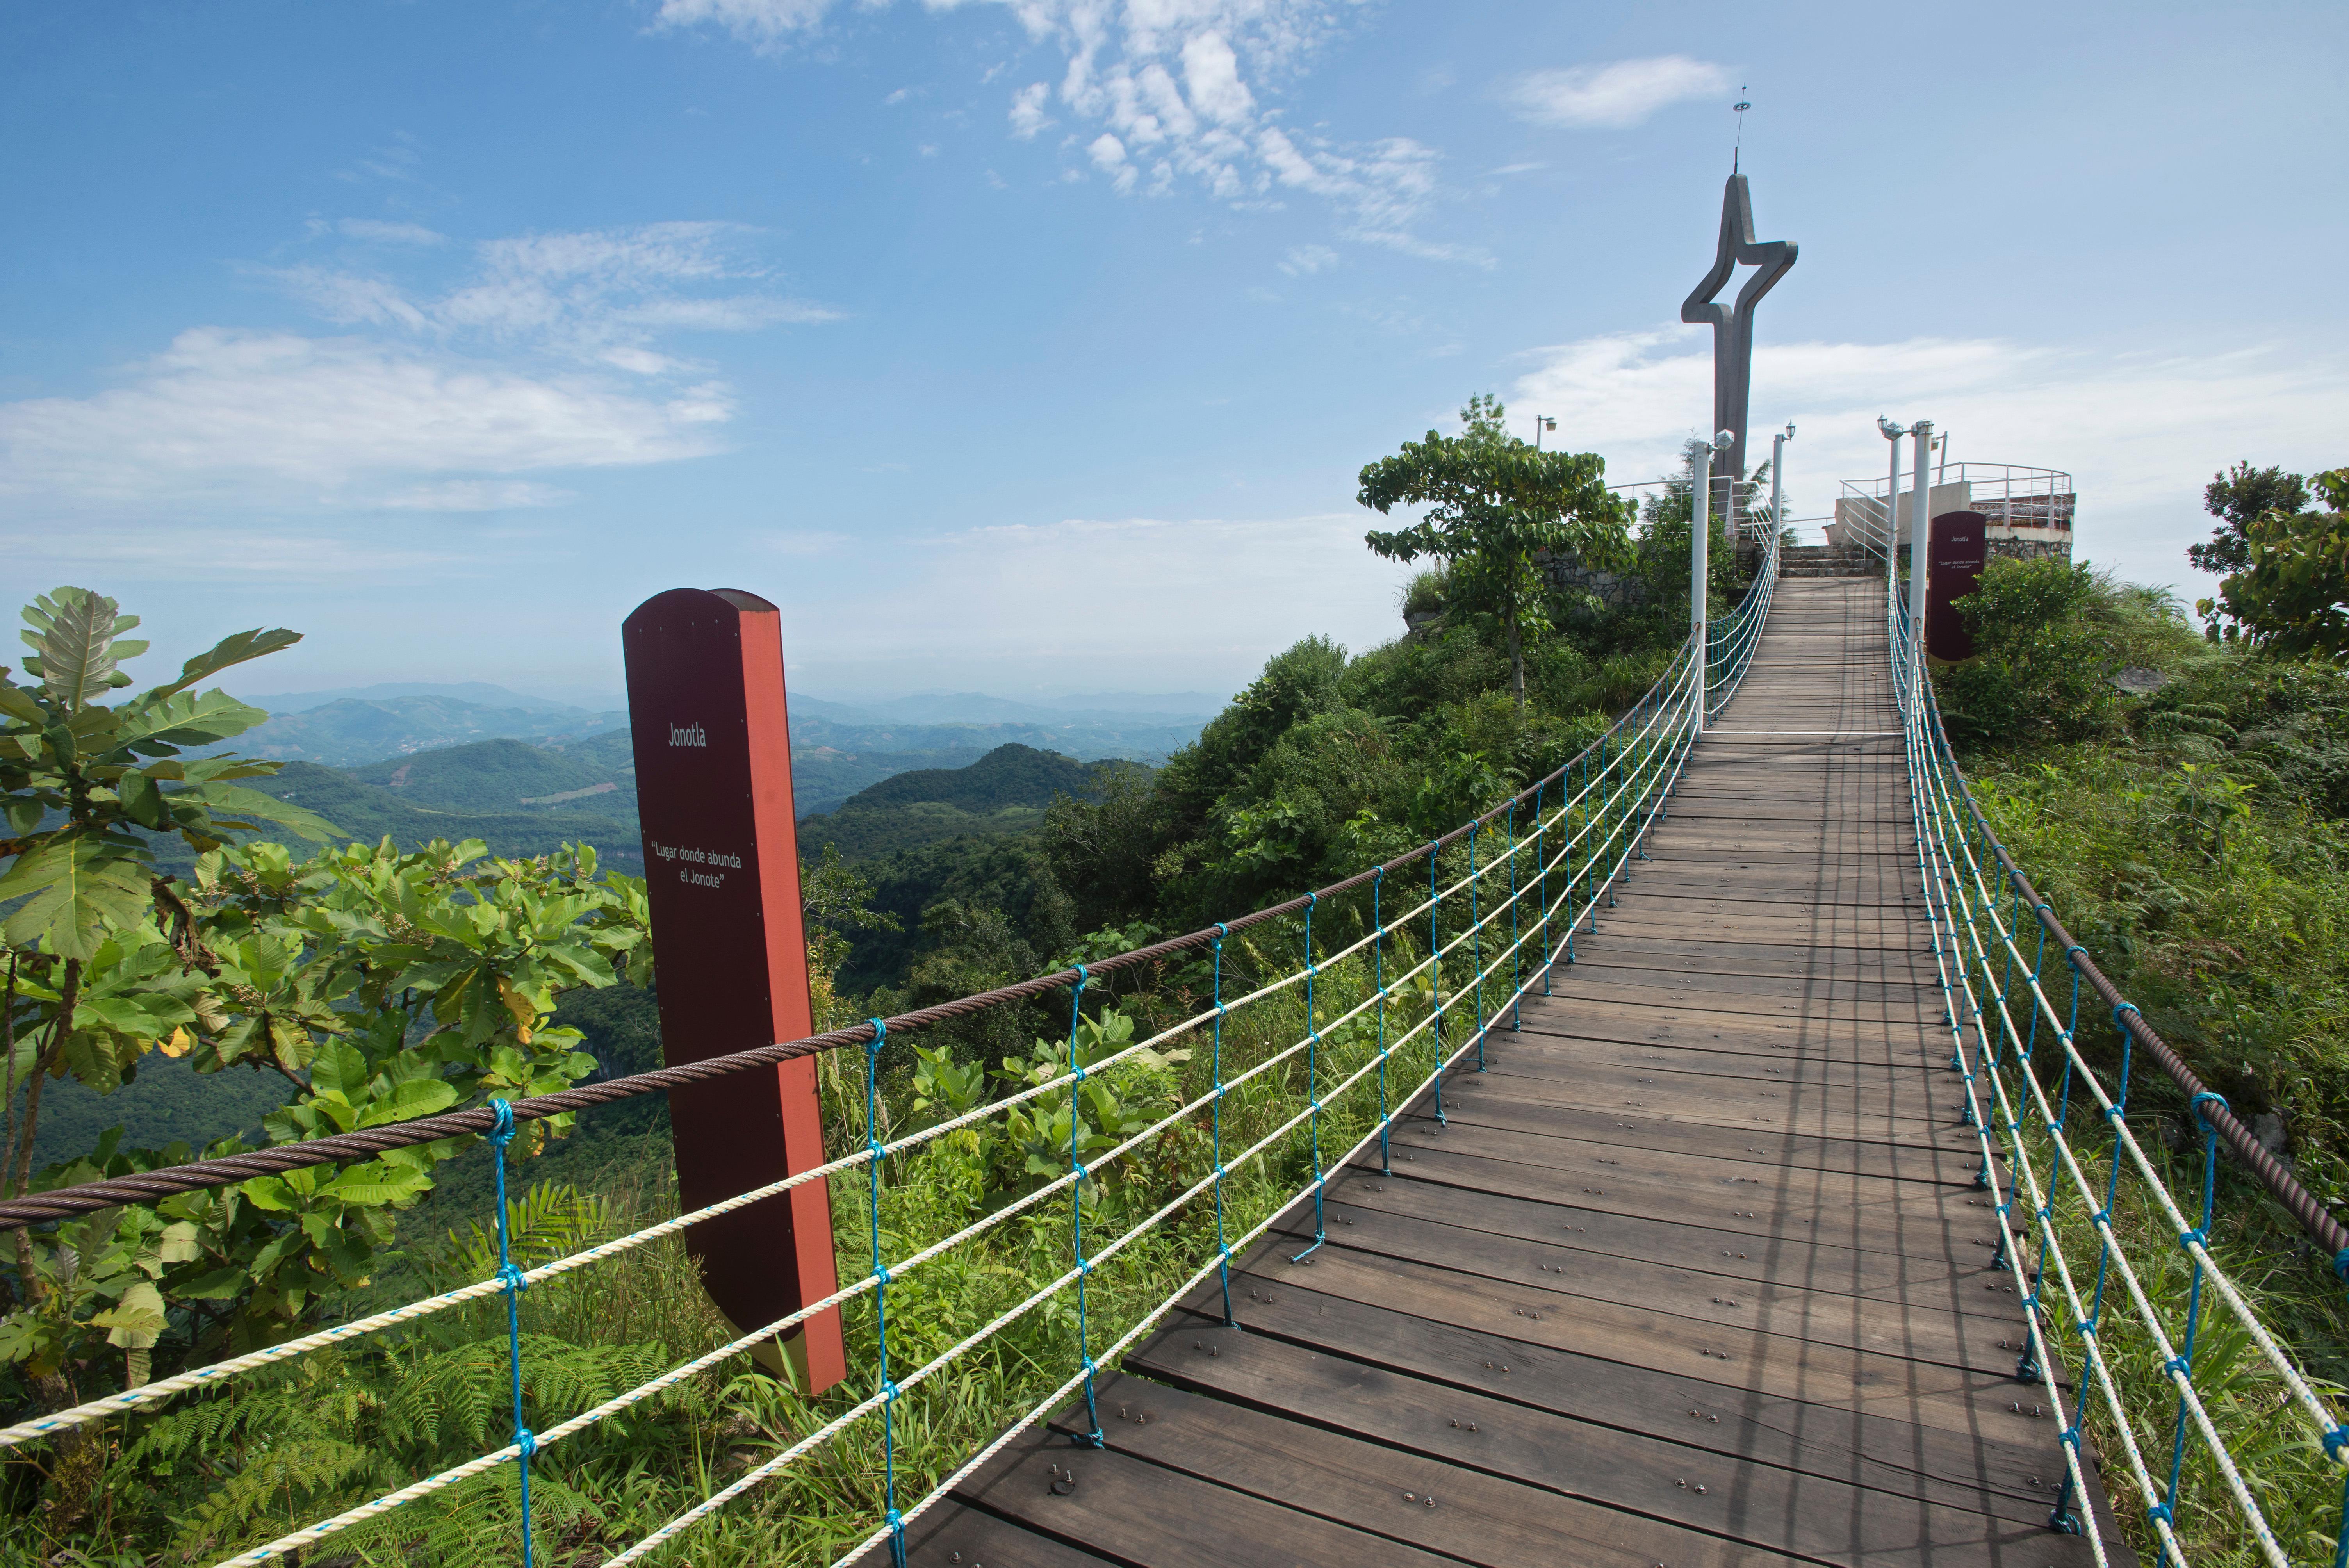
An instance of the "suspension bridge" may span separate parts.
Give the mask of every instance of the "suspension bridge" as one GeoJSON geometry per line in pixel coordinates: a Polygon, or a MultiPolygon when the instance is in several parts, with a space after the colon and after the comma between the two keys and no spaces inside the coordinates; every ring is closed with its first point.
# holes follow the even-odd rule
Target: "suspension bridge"
{"type": "Polygon", "coordinates": [[[864,1140],[830,1163],[528,1270],[493,1276],[1,1431],[19,1447],[235,1383],[332,1345],[396,1335],[466,1302],[503,1300],[513,1357],[512,1440],[440,1473],[226,1558],[264,1563],[512,1466],[562,1463],[564,1441],[827,1311],[847,1315],[849,1380],[815,1405],[809,1429],[651,1532],[602,1560],[706,1562],[691,1544],[715,1514],[754,1507],[829,1454],[860,1457],[807,1495],[835,1512],[833,1545],[809,1563],[1186,1568],[1186,1564],[2008,1563],[2261,1561],[2280,1565],[2334,1552],[2338,1530],[2270,1518],[2280,1491],[2261,1467],[2289,1448],[2339,1479],[2349,1438],[2323,1395],[2258,1317],[2211,1248],[2221,1143],[2331,1256],[2349,1236],[2192,1077],[2075,942],[1987,830],[1933,711],[1885,542],[1850,552],[1840,573],[1784,577],[1771,533],[1738,611],[1692,635],[1654,688],[1588,751],[1475,823],[1336,884],[1164,944],[900,1018],[506,1104],[55,1191],[0,1205],[0,1224],[31,1224],[263,1174],[372,1157],[402,1142],[484,1133],[829,1050],[863,1075],[864,1140]],[[518,1305],[525,1290],[816,1180],[854,1212],[835,1293],[586,1409],[547,1408],[523,1387],[518,1305]],[[884,1043],[988,1007],[1055,999],[1071,1030],[1058,1069],[1018,1091],[905,1130],[879,1070],[884,1043]],[[904,1217],[952,1140],[1024,1118],[1066,1142],[1032,1191],[933,1233],[904,1217]],[[1088,991],[1120,973],[1179,960],[1209,977],[1191,1016],[1130,1045],[1080,1049],[1088,991]],[[975,1322],[924,1289],[946,1259],[1050,1237],[1059,1257],[975,1322]],[[2127,1111],[2133,1081],[2164,1084],[2191,1109],[2194,1146],[2184,1161],[2146,1150],[2127,1111]],[[1089,1098],[1190,1051],[1175,1105],[1112,1130],[1089,1098]],[[986,1366],[1016,1399],[960,1428],[926,1404],[950,1377],[986,1366]],[[2120,1032],[2117,1063],[2083,1053],[2082,1021],[2107,1013],[2120,1032]],[[2197,1367],[2223,1333],[2221,1387],[2197,1367]]]}

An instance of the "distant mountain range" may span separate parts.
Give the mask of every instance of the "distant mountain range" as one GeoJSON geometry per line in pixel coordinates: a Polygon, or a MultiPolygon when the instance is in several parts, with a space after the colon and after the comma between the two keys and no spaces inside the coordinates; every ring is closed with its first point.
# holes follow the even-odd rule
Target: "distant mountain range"
{"type": "MultiPolygon", "coordinates": [[[[961,760],[945,753],[982,753],[1011,742],[1090,759],[1113,758],[1155,764],[1191,741],[1219,706],[1201,694],[1091,694],[1081,707],[1055,707],[969,694],[926,694],[856,706],[802,696],[791,701],[794,758],[809,768],[799,803],[801,811],[824,810],[878,777],[931,762],[961,760]],[[905,757],[874,771],[874,753],[905,757]]],[[[587,710],[485,684],[393,684],[324,692],[247,696],[243,699],[272,713],[271,720],[221,749],[344,769],[498,738],[566,748],[601,738],[620,737],[619,758],[626,756],[625,708],[587,710]]]]}

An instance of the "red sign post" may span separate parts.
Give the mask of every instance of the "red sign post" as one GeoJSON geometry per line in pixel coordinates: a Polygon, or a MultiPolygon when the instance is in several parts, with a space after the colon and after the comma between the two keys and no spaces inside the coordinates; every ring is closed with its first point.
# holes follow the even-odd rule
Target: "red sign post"
{"type": "MultiPolygon", "coordinates": [[[[623,637],[665,1059],[672,1066],[812,1035],[779,614],[775,606],[745,592],[678,589],[649,598],[624,622],[623,637]]],[[[669,1103],[682,1205],[690,1212],[823,1162],[814,1060],[803,1058],[672,1091],[669,1103]]],[[[820,1180],[688,1229],[686,1239],[714,1303],[742,1331],[781,1318],[838,1286],[826,1181],[820,1180]]],[[[759,1359],[812,1393],[845,1376],[840,1318],[836,1308],[815,1316],[759,1359]]]]}
{"type": "Polygon", "coordinates": [[[1961,511],[1932,516],[1928,542],[1928,589],[1925,630],[1926,649],[1930,657],[1954,663],[1973,656],[1972,634],[1953,603],[1971,593],[1986,562],[1987,517],[1980,512],[1961,511]]]}

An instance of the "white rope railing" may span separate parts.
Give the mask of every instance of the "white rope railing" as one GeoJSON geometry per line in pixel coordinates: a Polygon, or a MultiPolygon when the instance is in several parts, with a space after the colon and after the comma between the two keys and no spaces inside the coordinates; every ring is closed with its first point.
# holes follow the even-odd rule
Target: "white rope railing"
{"type": "MultiPolygon", "coordinates": [[[[1964,790],[1895,584],[1887,596],[1888,638],[1906,740],[1913,821],[1953,1053],[1982,1163],[1978,1181],[1994,1199],[2002,1229],[1997,1262],[2013,1275],[2026,1311],[2027,1340],[2016,1376],[2039,1382],[2062,1427],[2065,1479],[2050,1517],[2054,1528],[2086,1533],[2100,1565],[2107,1553],[2092,1520],[2085,1527],[2071,1507],[2093,1496],[2082,1464],[2087,1388],[2106,1417],[2096,1436],[2118,1447],[2124,1477],[2167,1563],[2191,1562],[2179,1515],[2190,1500],[2189,1437],[2216,1477],[2217,1538],[2249,1544],[2272,1568],[2291,1563],[2223,1428],[2250,1419],[2236,1403],[2217,1411],[2194,1379],[2194,1353],[2213,1333],[2207,1296],[2216,1296],[2306,1427],[2307,1442],[2338,1466],[2349,1465],[2349,1434],[2209,1246],[2217,1178],[2217,1136],[2199,1094],[2190,1110],[2203,1136],[2200,1221],[2192,1223],[2127,1119],[2131,1035],[2123,1029],[2120,1067],[2109,1074],[2090,1063],[2079,1046],[2080,948],[2059,955],[2074,973],[2069,1002],[2060,1008],[2045,986],[2045,924],[2028,956],[2017,937],[2022,886],[1985,862],[1999,857],[1995,838],[1964,790]],[[2132,1192],[2191,1264],[2185,1299],[2157,1299],[2115,1221],[2124,1171],[2135,1174],[2132,1192]],[[2147,1388],[2116,1369],[2107,1341],[2141,1335],[2176,1405],[2167,1419],[2145,1406],[2147,1388]],[[2076,1097],[2086,1099],[2109,1140],[2100,1180],[2067,1125],[2076,1097]],[[2095,1237],[2094,1279],[2084,1291],[2060,1219],[2095,1237]],[[2084,1387],[2066,1404],[2052,1328],[2082,1366],[2084,1387]],[[2168,1427],[2168,1464],[2148,1459],[2141,1439],[2168,1427]],[[2042,1025],[2055,1048],[2053,1067],[2040,1065],[2042,1025]],[[2108,1312],[2116,1278],[2127,1313],[2108,1312]],[[2009,913],[2002,915],[1996,882],[2008,881],[2009,913]],[[2012,1229],[2019,1199],[2028,1231],[2012,1229]],[[2023,1234],[2036,1242],[2036,1261],[2026,1259],[2023,1234]]],[[[2336,1563],[2349,1553],[2349,1522],[2332,1548],[2336,1563]]],[[[2261,1452],[2274,1452],[2272,1437],[2260,1436],[2261,1452]]]]}

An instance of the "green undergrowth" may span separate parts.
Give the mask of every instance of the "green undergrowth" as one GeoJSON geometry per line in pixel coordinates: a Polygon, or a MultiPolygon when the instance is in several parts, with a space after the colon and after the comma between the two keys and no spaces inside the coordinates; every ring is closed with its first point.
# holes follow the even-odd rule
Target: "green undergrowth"
{"type": "MultiPolygon", "coordinates": [[[[1222,997],[1233,1006],[1217,1037],[1213,954],[1191,954],[1122,980],[1111,1006],[1091,1006],[1065,1031],[991,1059],[948,1036],[911,1036],[880,1065],[880,1135],[895,1140],[984,1106],[988,1115],[884,1161],[878,1184],[880,1256],[893,1270],[887,1305],[897,1506],[909,1507],[1077,1371],[1164,1303],[1216,1256],[1216,1154],[1220,1122],[1224,1235],[1237,1244],[1379,1125],[1505,1001],[1546,940],[1524,917],[1525,957],[1477,984],[1475,968],[1507,954],[1507,917],[1413,977],[1432,934],[1424,913],[1342,960],[1332,955],[1373,931],[1371,888],[1321,901],[1309,934],[1301,914],[1233,934],[1222,949],[1222,997]],[[1072,1149],[1083,1164],[1084,1319],[1070,1272],[1079,1214],[1066,1188],[1012,1212],[1069,1170],[1072,1149]],[[1016,1107],[996,1102],[1163,1034],[1154,1044],[1016,1107]],[[992,1214],[994,1226],[908,1268],[905,1259],[992,1214]],[[1205,1101],[1114,1160],[1113,1149],[1194,1101],[1205,1101]],[[933,1374],[924,1366],[1008,1318],[933,1374]],[[1439,1032],[1425,1026],[1440,995],[1451,1009],[1439,1032]]],[[[512,1428],[503,1300],[493,1297],[108,1425],[101,1511],[73,1535],[88,1563],[210,1563],[503,1445],[512,1428]]],[[[531,1469],[538,1560],[554,1564],[598,1563],[850,1409],[879,1387],[879,1327],[870,1291],[842,1309],[848,1380],[809,1398],[733,1357],[540,1454],[531,1469]]],[[[526,1423],[539,1431],[733,1337],[705,1295],[682,1239],[672,1236],[529,1288],[520,1305],[526,1423]]],[[[654,1562],[832,1562],[880,1526],[887,1497],[878,1413],[866,1415],[660,1549],[654,1562]]],[[[554,1182],[521,1169],[512,1212],[517,1258],[525,1267],[675,1214],[662,1139],[640,1134],[611,1142],[617,1162],[554,1182]]],[[[509,1463],[312,1547],[306,1563],[451,1563],[516,1559],[519,1547],[518,1470],[509,1463]]],[[[415,1246],[364,1309],[482,1278],[496,1266],[494,1229],[463,1222],[415,1246]]],[[[820,1065],[827,1148],[866,1143],[864,1057],[842,1051],[820,1065]]],[[[832,1180],[833,1225],[843,1281],[872,1273],[873,1188],[858,1171],[832,1180]]],[[[1468,927],[1465,892],[1445,898],[1435,934],[1448,942],[1468,927]]],[[[1385,920],[1425,895],[1407,885],[1378,890],[1385,920]]],[[[1477,905],[1488,913],[1507,890],[1507,873],[1488,872],[1477,905]]],[[[1446,884],[1469,869],[1465,845],[1453,846],[1438,871],[1446,884]]],[[[57,1542],[11,1542],[43,1558],[57,1542]]]]}

